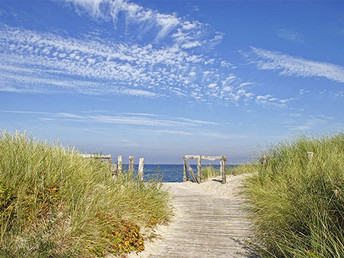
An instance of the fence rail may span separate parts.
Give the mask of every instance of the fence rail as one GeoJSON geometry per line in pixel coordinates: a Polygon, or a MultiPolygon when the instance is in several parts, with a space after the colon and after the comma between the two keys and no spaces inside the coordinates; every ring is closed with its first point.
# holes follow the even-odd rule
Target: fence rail
{"type": "MultiPolygon", "coordinates": [[[[84,158],[88,158],[99,159],[108,160],[113,178],[115,181],[122,172],[123,164],[122,159],[122,155],[118,155],[117,159],[117,163],[112,163],[112,159],[111,155],[93,154],[82,154],[80,155],[84,158]]],[[[143,182],[144,164],[144,158],[140,158],[139,161],[138,175],[138,179],[143,182]]],[[[128,172],[133,174],[134,170],[134,156],[129,156],[129,168],[128,172]]]]}

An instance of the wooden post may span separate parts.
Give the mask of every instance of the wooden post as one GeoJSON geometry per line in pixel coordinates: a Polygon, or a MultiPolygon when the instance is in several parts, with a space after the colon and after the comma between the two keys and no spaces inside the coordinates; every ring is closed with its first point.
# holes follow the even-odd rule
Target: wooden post
{"type": "Polygon", "coordinates": [[[134,170],[134,156],[129,156],[129,171],[131,174],[134,170]]]}
{"type": "Polygon", "coordinates": [[[183,178],[183,182],[184,182],[188,181],[187,170],[186,162],[186,158],[184,155],[183,162],[184,167],[183,165],[184,169],[183,178]]]}
{"type": "Polygon", "coordinates": [[[310,162],[313,158],[314,154],[313,152],[312,152],[307,152],[308,158],[310,162]]]}
{"type": "Polygon", "coordinates": [[[220,168],[222,176],[222,184],[225,184],[226,182],[226,156],[222,156],[220,164],[221,165],[220,167],[222,168],[220,168]]]}
{"type": "Polygon", "coordinates": [[[111,164],[111,173],[114,180],[118,179],[117,178],[117,164],[111,164]]]}
{"type": "Polygon", "coordinates": [[[118,172],[119,174],[122,173],[122,156],[120,155],[118,155],[118,172]]]}
{"type": "Polygon", "coordinates": [[[267,162],[267,157],[264,153],[263,158],[263,167],[265,167],[267,162]]]}
{"type": "Polygon", "coordinates": [[[144,158],[140,158],[139,161],[138,175],[139,181],[143,181],[143,176],[144,162],[144,158]]]}
{"type": "Polygon", "coordinates": [[[197,179],[200,184],[201,180],[201,157],[199,154],[197,162],[197,179]]]}

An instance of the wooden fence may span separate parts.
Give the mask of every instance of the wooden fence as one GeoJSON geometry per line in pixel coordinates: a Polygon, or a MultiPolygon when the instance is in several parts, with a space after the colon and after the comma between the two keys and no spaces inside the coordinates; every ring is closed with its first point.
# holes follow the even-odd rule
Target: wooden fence
{"type": "MultiPolygon", "coordinates": [[[[87,158],[100,159],[107,160],[110,166],[110,167],[114,180],[116,180],[118,176],[122,173],[123,165],[122,159],[122,155],[118,155],[117,159],[117,163],[112,164],[112,160],[111,155],[90,154],[89,154],[82,154],[82,157],[87,158]]],[[[140,158],[139,161],[138,176],[139,181],[143,181],[144,160],[144,158],[140,158]]],[[[129,173],[133,173],[134,169],[134,156],[129,156],[129,167],[128,171],[129,173]]]]}
{"type": "Polygon", "coordinates": [[[201,183],[201,161],[203,160],[207,160],[211,161],[220,160],[220,172],[222,176],[222,183],[225,184],[226,182],[226,168],[225,170],[226,165],[226,161],[227,157],[225,156],[214,156],[194,155],[185,155],[183,159],[184,159],[184,169],[183,180],[184,182],[189,180],[188,177],[187,171],[188,171],[190,175],[193,182],[201,183]],[[197,175],[196,177],[193,171],[187,160],[189,159],[197,159],[197,175]]]}

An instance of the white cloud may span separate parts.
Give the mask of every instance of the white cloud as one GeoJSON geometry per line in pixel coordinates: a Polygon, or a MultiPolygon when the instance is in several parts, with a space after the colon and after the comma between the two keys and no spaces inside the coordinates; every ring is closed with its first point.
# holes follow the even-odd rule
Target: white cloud
{"type": "Polygon", "coordinates": [[[198,41],[191,41],[193,42],[188,42],[180,46],[184,49],[188,49],[196,47],[201,46],[201,43],[198,41]]]}
{"type": "Polygon", "coordinates": [[[0,54],[0,78],[2,82],[0,86],[0,91],[19,92],[55,93],[57,92],[98,95],[126,95],[146,97],[155,97],[168,96],[172,94],[192,98],[201,101],[213,101],[210,99],[219,99],[236,102],[237,98],[228,94],[224,97],[218,90],[217,85],[235,88],[242,82],[234,75],[227,72],[232,68],[226,67],[221,67],[219,61],[207,58],[204,54],[195,55],[175,45],[168,47],[157,48],[150,44],[142,45],[111,42],[94,37],[87,39],[64,37],[49,33],[43,33],[2,25],[0,29],[0,46],[2,50],[0,54]]]}
{"type": "Polygon", "coordinates": [[[306,120],[302,123],[299,123],[299,125],[287,126],[290,130],[295,131],[303,131],[314,130],[318,130],[321,128],[322,128],[331,121],[333,120],[333,117],[324,116],[322,115],[318,115],[316,116],[312,115],[305,119],[304,116],[302,120],[306,120]]]}
{"type": "MultiPolygon", "coordinates": [[[[27,115],[33,115],[38,117],[44,120],[71,120],[75,122],[90,123],[95,123],[114,124],[134,126],[141,126],[143,127],[148,126],[166,128],[187,128],[194,129],[198,127],[206,128],[211,127],[218,126],[218,123],[210,121],[190,119],[191,118],[177,117],[167,117],[155,114],[145,113],[130,113],[115,115],[108,115],[103,113],[95,112],[92,114],[86,114],[83,111],[81,114],[77,114],[69,112],[61,112],[55,113],[34,111],[16,110],[0,110],[0,113],[7,113],[27,115]]],[[[165,130],[175,131],[177,129],[162,129],[165,130]]]]}
{"type": "Polygon", "coordinates": [[[279,29],[278,32],[278,37],[285,39],[291,42],[298,43],[304,43],[305,41],[302,35],[301,35],[293,30],[289,29],[279,29]]]}
{"type": "MultiPolygon", "coordinates": [[[[121,26],[119,17],[124,17],[126,22],[125,26],[130,29],[131,32],[135,31],[140,37],[144,37],[149,34],[154,36],[156,41],[164,40],[165,38],[174,39],[176,43],[183,45],[183,48],[189,48],[203,45],[205,43],[209,43],[207,39],[209,31],[209,25],[204,24],[197,21],[189,21],[177,16],[174,14],[170,14],[160,13],[159,11],[143,7],[135,3],[124,0],[63,0],[66,2],[72,4],[79,15],[86,13],[91,17],[96,20],[100,19],[113,22],[115,27],[121,26]],[[188,42],[192,39],[196,37],[203,40],[200,41],[188,42]]],[[[220,40],[218,33],[216,33],[213,40],[220,40]]]]}
{"type": "Polygon", "coordinates": [[[328,79],[340,83],[344,83],[344,67],[324,62],[313,61],[297,57],[293,57],[282,53],[275,52],[253,47],[251,47],[252,53],[256,55],[256,58],[253,59],[253,62],[257,64],[258,69],[265,70],[279,70],[280,74],[284,75],[302,77],[320,77],[328,79]]]}

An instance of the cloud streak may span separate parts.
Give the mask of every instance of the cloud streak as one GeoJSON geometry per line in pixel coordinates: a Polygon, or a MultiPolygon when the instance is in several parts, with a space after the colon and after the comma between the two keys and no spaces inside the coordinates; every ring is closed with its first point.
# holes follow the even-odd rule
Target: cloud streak
{"type": "Polygon", "coordinates": [[[163,40],[170,42],[183,48],[208,47],[217,43],[222,39],[222,34],[211,29],[209,25],[195,21],[186,20],[173,14],[165,14],[149,8],[145,8],[135,3],[124,0],[63,0],[72,5],[77,13],[82,16],[85,14],[96,20],[101,20],[113,23],[115,32],[120,28],[125,27],[125,33],[130,34],[136,34],[136,40],[143,41],[149,39],[149,41],[157,43],[163,40]],[[124,24],[120,23],[124,16],[124,24]]]}
{"type": "Polygon", "coordinates": [[[344,67],[324,62],[314,61],[288,55],[259,48],[251,47],[251,53],[253,57],[252,62],[256,64],[258,69],[263,70],[273,70],[280,71],[280,75],[284,75],[300,77],[315,77],[326,78],[326,79],[341,83],[344,83],[344,67]]]}
{"type": "Polygon", "coordinates": [[[0,113],[8,113],[20,115],[29,115],[36,116],[42,119],[49,120],[62,120],[86,123],[96,123],[113,124],[135,126],[145,126],[167,128],[173,127],[177,128],[181,128],[212,127],[220,125],[216,122],[201,120],[196,120],[188,118],[180,117],[173,118],[162,116],[156,114],[142,113],[128,113],[120,115],[109,115],[97,112],[94,114],[84,115],[86,114],[78,114],[66,112],[61,112],[55,113],[45,112],[14,110],[0,110],[0,113]]]}

